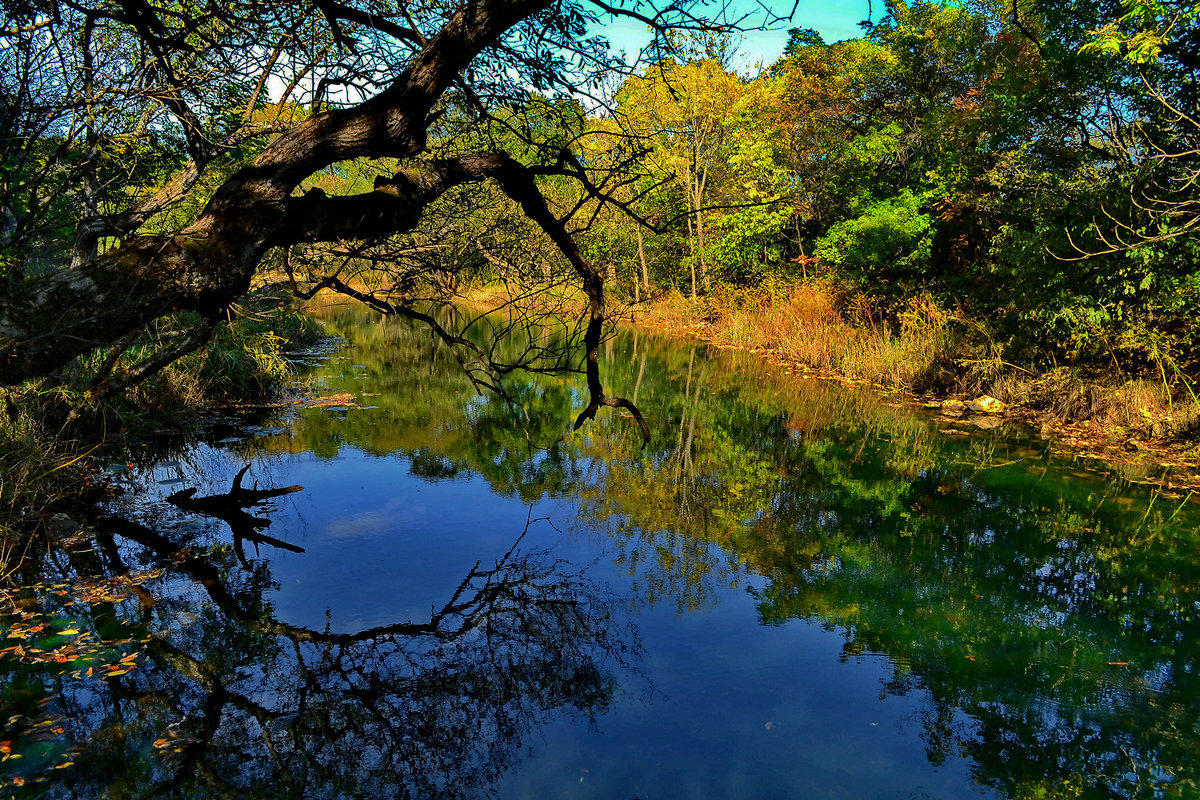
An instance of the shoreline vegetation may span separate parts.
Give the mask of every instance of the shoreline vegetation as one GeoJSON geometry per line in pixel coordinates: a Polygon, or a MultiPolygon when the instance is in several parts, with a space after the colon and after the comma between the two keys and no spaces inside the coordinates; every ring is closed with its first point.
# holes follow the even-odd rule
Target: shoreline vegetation
{"type": "Polygon", "coordinates": [[[672,335],[692,337],[719,347],[751,351],[786,371],[851,385],[867,384],[917,405],[940,409],[943,421],[960,420],[969,402],[990,397],[1000,402],[992,419],[1013,419],[1032,426],[1060,453],[1101,460],[1123,474],[1135,468],[1139,480],[1174,488],[1200,489],[1200,407],[1192,393],[1196,385],[1180,375],[1174,385],[1063,365],[1040,371],[1008,363],[991,353],[981,327],[960,316],[944,311],[925,295],[912,299],[895,320],[887,320],[863,298],[840,298],[836,287],[823,281],[778,286],[760,295],[731,291],[692,300],[673,290],[621,313],[620,321],[672,335]],[[1147,468],[1161,468],[1158,476],[1145,474],[1147,468]]]}
{"type": "MultiPolygon", "coordinates": [[[[983,327],[921,295],[911,299],[900,313],[889,317],[864,296],[841,290],[832,280],[776,281],[747,290],[720,287],[694,299],[673,289],[635,303],[614,302],[612,320],[669,335],[696,339],[717,347],[752,352],[782,372],[879,390],[881,402],[901,402],[938,411],[943,431],[957,434],[972,426],[989,428],[1011,419],[1034,427],[1059,454],[1098,460],[1125,479],[1175,490],[1200,490],[1200,409],[1183,375],[1172,385],[1092,370],[1057,367],[1039,372],[1006,362],[991,352],[983,327]],[[973,416],[966,404],[985,397],[999,402],[988,413],[973,416]]],[[[45,388],[33,383],[2,392],[0,460],[0,580],[7,576],[31,544],[76,528],[70,514],[108,492],[103,465],[122,452],[123,442],[149,430],[183,428],[222,406],[270,402],[295,377],[285,355],[320,340],[324,332],[305,309],[341,296],[323,291],[304,303],[289,301],[274,284],[249,297],[208,345],[120,395],[101,399],[82,382],[45,388]]],[[[494,308],[512,302],[502,285],[461,287],[455,299],[479,308],[494,308]]],[[[535,296],[558,314],[581,299],[567,287],[535,296]]]]}
{"type": "MultiPolygon", "coordinates": [[[[31,381],[14,388],[0,388],[0,585],[6,582],[36,541],[66,542],[72,535],[85,535],[76,519],[80,511],[111,493],[107,464],[118,470],[130,455],[128,441],[151,433],[184,429],[223,406],[262,403],[278,397],[296,376],[286,356],[323,338],[323,329],[297,306],[268,288],[254,293],[231,312],[228,324],[221,326],[206,346],[171,363],[138,385],[113,396],[102,396],[82,376],[89,374],[84,364],[68,383],[31,381]]],[[[135,362],[142,354],[130,347],[120,355],[120,361],[135,362]]],[[[104,350],[93,357],[108,358],[104,350]]]]}

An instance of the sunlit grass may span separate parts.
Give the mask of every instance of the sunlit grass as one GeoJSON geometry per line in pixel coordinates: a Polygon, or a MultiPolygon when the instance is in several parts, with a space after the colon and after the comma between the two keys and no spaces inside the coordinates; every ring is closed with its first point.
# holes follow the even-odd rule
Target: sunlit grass
{"type": "Polygon", "coordinates": [[[805,282],[771,287],[767,292],[721,292],[701,300],[689,300],[676,293],[662,297],[638,316],[647,323],[674,329],[703,328],[714,344],[775,351],[783,358],[820,372],[831,372],[909,391],[927,389],[953,357],[956,339],[951,328],[955,318],[924,296],[913,299],[898,317],[890,320],[862,295],[842,296],[826,282],[805,282]]]}

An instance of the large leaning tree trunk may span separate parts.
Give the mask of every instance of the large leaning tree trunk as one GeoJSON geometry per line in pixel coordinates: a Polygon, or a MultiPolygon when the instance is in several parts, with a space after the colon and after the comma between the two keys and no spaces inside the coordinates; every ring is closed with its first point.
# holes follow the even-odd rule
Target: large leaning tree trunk
{"type": "MultiPolygon", "coordinates": [[[[294,243],[362,238],[411,229],[430,200],[454,182],[487,177],[468,161],[414,180],[401,174],[391,186],[353,197],[291,196],[303,179],[337,162],[362,157],[408,158],[423,152],[430,114],[439,98],[470,61],[516,22],[550,4],[550,0],[487,0],[466,4],[418,54],[389,87],[356,106],[319,113],[275,139],[259,156],[222,184],[193,225],[167,236],[136,234],[83,265],[10,288],[0,302],[0,332],[4,336],[0,360],[0,380],[10,384],[31,377],[50,375],[71,359],[100,346],[115,343],[128,332],[168,313],[189,309],[212,321],[249,288],[251,278],[270,247],[294,243]]],[[[125,221],[126,228],[145,220],[125,221]]]]}
{"type": "MultiPolygon", "coordinates": [[[[58,87],[58,123],[23,130],[24,153],[59,142],[62,169],[40,171],[24,162],[34,196],[37,181],[76,170],[73,211],[77,222],[69,265],[27,270],[10,260],[0,290],[0,385],[51,375],[101,347],[119,347],[159,318],[190,311],[201,321],[173,345],[131,369],[105,376],[97,390],[117,391],[203,343],[234,300],[244,294],[272,248],[384,238],[414,229],[426,208],[452,187],[491,180],[541,229],[570,265],[588,300],[585,342],[590,403],[580,422],[607,405],[631,408],[629,402],[603,394],[596,359],[605,316],[604,275],[589,264],[539,190],[533,170],[498,148],[427,154],[429,134],[449,90],[483,108],[473,69],[516,87],[543,82],[550,91],[572,90],[570,59],[557,58],[544,42],[598,52],[586,29],[602,13],[634,16],[665,32],[673,15],[700,25],[679,3],[650,3],[549,0],[462,0],[458,3],[321,0],[279,6],[259,0],[236,0],[218,7],[200,0],[159,4],[153,0],[82,0],[45,5],[33,0],[4,24],[4,66],[22,70],[17,84],[0,86],[0,122],[40,118],[39,96],[58,87]],[[102,204],[103,143],[158,135],[172,132],[186,153],[171,176],[124,204],[102,204]],[[295,124],[240,125],[217,136],[212,95],[240,91],[250,84],[244,124],[286,80],[278,108],[298,85],[320,79],[320,87],[309,99],[314,112],[295,124]],[[371,158],[394,166],[369,192],[339,196],[303,190],[305,180],[335,164],[371,158]],[[212,176],[223,155],[266,133],[276,138],[214,185],[212,176]],[[183,201],[203,191],[208,201],[176,228],[164,222],[183,201]],[[315,29],[325,37],[324,50],[305,38],[315,29]],[[129,117],[114,135],[112,117],[129,117]],[[224,87],[210,82],[224,68],[224,87]],[[78,52],[62,55],[72,41],[78,52]]],[[[6,201],[0,228],[0,248],[20,241],[21,223],[6,201]]],[[[577,160],[562,158],[599,202],[604,201],[577,160]]],[[[20,208],[48,209],[56,200],[45,192],[20,208]]]]}

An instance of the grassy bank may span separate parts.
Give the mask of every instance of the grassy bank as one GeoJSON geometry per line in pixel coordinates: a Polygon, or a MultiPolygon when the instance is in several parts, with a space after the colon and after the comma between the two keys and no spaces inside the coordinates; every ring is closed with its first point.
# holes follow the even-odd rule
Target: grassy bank
{"type": "Polygon", "coordinates": [[[1106,438],[1105,444],[1129,451],[1164,448],[1194,455],[1200,452],[1200,406],[1195,395],[1195,382],[1158,364],[1160,371],[1132,377],[1089,366],[1039,368],[1008,363],[987,334],[985,325],[942,308],[925,295],[914,298],[896,315],[885,315],[863,295],[843,291],[831,282],[809,281],[758,287],[752,292],[721,291],[693,300],[672,291],[636,308],[629,315],[637,324],[676,333],[692,335],[718,345],[758,351],[809,372],[863,381],[926,398],[994,396],[1049,433],[1067,437],[1106,438]]]}
{"type": "Polygon", "coordinates": [[[955,380],[953,359],[962,341],[953,317],[924,296],[916,299],[894,320],[890,320],[863,297],[843,297],[828,283],[814,282],[776,285],[743,292],[728,290],[693,300],[671,291],[635,311],[634,318],[640,323],[669,330],[692,332],[718,345],[773,352],[783,360],[815,370],[916,392],[944,390],[955,380]]]}
{"type": "MultiPolygon", "coordinates": [[[[751,289],[720,288],[700,298],[688,298],[675,289],[626,308],[609,308],[613,317],[648,328],[699,338],[719,346],[758,351],[793,368],[825,376],[864,382],[922,399],[973,399],[987,394],[1008,406],[1010,416],[1018,416],[1063,440],[1132,453],[1144,449],[1200,458],[1200,409],[1195,381],[1167,363],[1152,363],[1133,373],[1093,362],[1067,365],[1009,362],[1002,346],[992,339],[987,323],[944,308],[927,295],[914,296],[897,312],[888,313],[862,293],[846,290],[832,280],[768,281],[751,289]]],[[[512,300],[504,285],[466,288],[461,297],[471,304],[496,307],[512,300]]],[[[582,297],[564,290],[555,296],[555,310],[578,312],[582,297]]]]}

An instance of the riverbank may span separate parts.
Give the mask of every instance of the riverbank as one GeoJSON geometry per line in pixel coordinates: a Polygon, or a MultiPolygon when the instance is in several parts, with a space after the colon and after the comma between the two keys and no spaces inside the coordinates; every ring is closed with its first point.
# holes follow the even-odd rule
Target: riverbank
{"type": "Polygon", "coordinates": [[[285,354],[320,339],[324,331],[278,293],[262,290],[236,309],[207,345],[179,359],[121,393],[106,395],[94,387],[94,372],[112,358],[106,370],[115,376],[148,358],[170,340],[171,331],[162,332],[163,342],[147,342],[117,354],[97,353],[89,364],[80,364],[58,381],[32,381],[12,389],[0,390],[0,572],[0,583],[24,558],[36,542],[63,542],[78,533],[78,509],[87,508],[109,493],[110,475],[126,469],[130,439],[188,427],[218,407],[265,401],[293,381],[294,373],[285,354]]]}
{"type": "Polygon", "coordinates": [[[870,385],[894,399],[936,410],[949,433],[962,423],[962,405],[985,396],[999,401],[1000,413],[987,415],[986,427],[1008,419],[1032,426],[1059,455],[1102,462],[1126,479],[1176,489],[1200,491],[1200,405],[1184,391],[1182,399],[1160,383],[1136,379],[1120,381],[1062,367],[1040,374],[1012,364],[979,344],[978,331],[969,322],[943,311],[924,297],[912,302],[896,323],[887,324],[869,304],[846,308],[817,283],[752,298],[731,293],[692,300],[675,292],[628,309],[619,315],[624,323],[672,335],[691,337],[716,346],[753,351],[781,370],[848,385],[870,385]]]}
{"type": "MultiPolygon", "coordinates": [[[[753,352],[779,370],[851,386],[871,386],[890,401],[935,410],[944,431],[951,434],[1012,421],[1032,427],[1057,455],[1101,464],[1124,480],[1158,486],[1168,491],[1200,491],[1200,405],[1190,394],[1191,385],[1179,377],[1173,392],[1159,381],[1128,379],[1066,367],[1040,372],[1008,362],[980,325],[943,309],[926,296],[912,299],[902,313],[890,319],[865,299],[841,297],[833,285],[812,281],[770,285],[750,291],[723,290],[692,300],[673,290],[637,304],[610,306],[609,315],[619,323],[669,335],[692,338],[718,347],[753,352]],[[965,405],[984,397],[1000,402],[982,417],[963,411],[965,405]]],[[[482,310],[514,302],[505,286],[464,287],[455,299],[482,310]]],[[[583,299],[565,288],[538,305],[538,312],[551,316],[579,308],[583,299]]]]}

